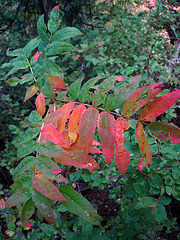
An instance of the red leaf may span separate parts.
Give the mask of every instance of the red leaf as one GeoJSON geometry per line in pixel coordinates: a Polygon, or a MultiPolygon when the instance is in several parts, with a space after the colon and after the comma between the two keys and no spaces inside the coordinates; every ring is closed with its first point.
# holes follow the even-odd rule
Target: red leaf
{"type": "Polygon", "coordinates": [[[118,76],[117,77],[117,81],[122,81],[126,79],[128,77],[118,76]]]}
{"type": "Polygon", "coordinates": [[[171,143],[180,143],[180,128],[170,123],[160,122],[154,122],[148,125],[148,126],[150,130],[151,130],[154,135],[163,141],[167,142],[169,139],[169,134],[171,138],[171,143]]]}
{"type": "Polygon", "coordinates": [[[47,125],[42,129],[41,133],[41,137],[44,138],[48,139],[49,141],[54,143],[60,145],[64,144],[63,137],[61,133],[54,127],[51,125],[47,125]]]}
{"type": "Polygon", "coordinates": [[[103,154],[105,158],[107,163],[110,164],[111,160],[112,160],[114,151],[115,135],[115,130],[114,132],[115,124],[115,120],[113,115],[106,111],[102,112],[101,112],[98,119],[98,132],[100,140],[102,144],[102,148],[103,154]]]}
{"type": "Polygon", "coordinates": [[[48,114],[48,116],[43,119],[45,125],[51,123],[57,123],[58,120],[63,117],[64,113],[64,112],[59,109],[57,109],[57,110],[48,114]]]}
{"type": "Polygon", "coordinates": [[[150,146],[147,139],[145,132],[143,128],[143,124],[140,122],[138,122],[138,125],[137,123],[135,131],[136,135],[137,141],[141,152],[144,157],[149,165],[150,167],[152,163],[152,156],[150,146]]]}
{"type": "Polygon", "coordinates": [[[97,163],[91,156],[87,155],[82,151],[84,150],[78,149],[74,149],[72,150],[67,150],[68,154],[66,153],[65,152],[64,156],[54,158],[58,163],[66,165],[70,165],[82,168],[91,169],[95,169],[99,168],[99,167],[97,163]]]}
{"type": "Polygon", "coordinates": [[[140,158],[140,159],[138,163],[138,170],[141,172],[147,164],[147,163],[144,157],[140,158]]]}
{"type": "Polygon", "coordinates": [[[69,102],[71,103],[64,104],[59,110],[59,111],[63,111],[64,113],[61,118],[59,118],[57,122],[57,126],[58,130],[62,133],[64,131],[67,119],[68,119],[71,111],[75,103],[73,102],[69,102]]]}
{"type": "Polygon", "coordinates": [[[82,116],[80,120],[79,129],[79,136],[80,142],[83,147],[85,153],[88,154],[90,151],[93,141],[93,139],[97,123],[98,115],[99,113],[97,109],[93,107],[92,107],[88,109],[87,109],[83,115],[82,116]]]}
{"type": "Polygon", "coordinates": [[[117,164],[118,169],[121,173],[124,176],[128,168],[130,159],[130,152],[127,151],[125,147],[121,147],[121,149],[117,149],[115,152],[116,166],[117,164]]]}
{"type": "Polygon", "coordinates": [[[115,144],[115,156],[116,164],[123,177],[126,172],[128,168],[130,159],[130,152],[128,152],[124,146],[125,139],[124,135],[124,131],[128,129],[130,127],[130,123],[128,120],[121,117],[117,119],[115,123],[115,137],[116,135],[115,144]]]}
{"type": "Polygon", "coordinates": [[[45,106],[45,98],[43,94],[44,93],[40,93],[37,97],[35,102],[38,114],[39,113],[42,117],[45,113],[45,109],[46,111],[45,106]]]}
{"type": "Polygon", "coordinates": [[[123,116],[131,117],[137,110],[146,104],[158,94],[162,91],[163,91],[166,86],[166,84],[162,83],[155,83],[148,86],[149,87],[144,87],[139,89],[133,93],[126,99],[121,108],[121,112],[123,116]]]}
{"type": "Polygon", "coordinates": [[[68,127],[69,133],[68,133],[70,140],[71,144],[75,142],[77,138],[77,134],[79,133],[79,124],[81,116],[82,116],[86,109],[85,105],[81,104],[82,105],[78,105],[73,111],[70,116],[69,121],[68,127]]]}
{"type": "Polygon", "coordinates": [[[66,201],[66,199],[64,197],[52,183],[48,180],[44,174],[40,172],[36,172],[34,177],[33,180],[33,184],[36,190],[37,190],[44,195],[49,198],[53,200],[58,201],[62,200],[66,201]]]}
{"type": "Polygon", "coordinates": [[[33,56],[33,62],[37,61],[38,57],[43,53],[41,51],[37,51],[33,56]]]}
{"type": "Polygon", "coordinates": [[[31,87],[27,89],[24,101],[25,102],[37,93],[38,89],[38,87],[36,86],[31,86],[31,87]]]}
{"type": "Polygon", "coordinates": [[[163,96],[158,97],[147,105],[147,106],[142,109],[139,116],[139,120],[142,121],[150,121],[155,118],[159,115],[166,111],[177,102],[180,97],[180,90],[177,90],[166,94],[163,96]]]}
{"type": "Polygon", "coordinates": [[[63,91],[65,91],[67,88],[64,82],[64,79],[63,79],[58,76],[54,76],[47,74],[46,73],[46,78],[48,82],[56,88],[61,89],[63,91]]]}

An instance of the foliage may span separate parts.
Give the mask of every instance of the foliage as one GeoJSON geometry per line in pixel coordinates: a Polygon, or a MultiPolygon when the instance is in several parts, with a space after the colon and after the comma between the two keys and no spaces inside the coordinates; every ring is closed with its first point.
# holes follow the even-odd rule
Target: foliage
{"type": "MultiPolygon", "coordinates": [[[[58,229],[58,234],[63,235],[59,228],[57,221],[57,211],[52,212],[57,200],[62,202],[61,206],[92,224],[100,226],[101,218],[91,204],[70,186],[63,183],[72,181],[72,176],[68,181],[62,174],[63,165],[75,166],[77,168],[88,169],[82,171],[82,176],[93,180],[94,175],[101,176],[98,169],[102,161],[96,161],[93,157],[103,155],[108,165],[113,166],[115,172],[119,175],[116,169],[115,164],[122,175],[114,177],[119,183],[118,189],[111,188],[110,194],[117,196],[117,189],[122,198],[116,200],[121,206],[122,219],[116,218],[116,223],[120,222],[120,227],[116,226],[120,233],[117,236],[113,235],[113,240],[119,237],[128,238],[141,234],[142,229],[149,230],[148,225],[152,223],[151,230],[156,229],[157,222],[160,231],[164,223],[170,229],[175,226],[169,224],[164,206],[170,204],[170,198],[162,196],[166,194],[172,195],[179,200],[179,176],[175,165],[171,173],[166,177],[167,172],[158,168],[158,164],[165,164],[166,161],[159,162],[159,158],[152,161],[152,155],[157,153],[158,142],[163,142],[179,143],[180,129],[175,125],[165,122],[157,122],[149,123],[176,103],[180,95],[180,89],[164,94],[163,90],[167,87],[167,83],[155,83],[138,88],[139,82],[141,82],[141,75],[129,78],[113,75],[88,79],[82,84],[83,78],[79,78],[68,87],[64,82],[64,73],[57,63],[57,55],[75,51],[70,39],[82,34],[77,28],[66,27],[59,30],[59,8],[54,8],[51,13],[47,31],[42,15],[39,20],[37,25],[39,37],[32,40],[23,48],[7,52],[8,56],[15,57],[4,66],[12,68],[6,75],[8,85],[17,86],[26,83],[28,87],[25,96],[24,101],[36,96],[36,111],[33,110],[29,116],[29,121],[25,127],[26,131],[21,137],[18,152],[18,159],[23,159],[14,171],[14,183],[12,187],[12,195],[6,202],[6,208],[18,205],[21,213],[21,225],[31,228],[33,222],[30,218],[34,215],[35,206],[38,210],[38,215],[43,217],[50,223],[54,225],[51,229],[54,235],[58,229]],[[26,73],[21,77],[10,77],[13,73],[17,74],[20,69],[26,73]],[[115,112],[116,108],[120,108],[120,114],[115,112]],[[135,152],[138,157],[134,157],[130,158],[135,152]],[[135,171],[138,163],[139,172],[135,171]],[[142,219],[137,217],[142,213],[142,219]],[[147,169],[146,164],[152,167],[147,169]],[[122,189],[125,183],[127,188],[122,189]],[[148,136],[153,135],[153,140],[148,136]],[[129,212],[134,212],[130,217],[129,212]]],[[[87,239],[92,239],[93,225],[81,223],[82,232],[73,233],[65,229],[67,240],[75,237],[84,239],[87,230],[88,234],[87,239]]],[[[47,226],[41,225],[41,230],[46,232],[44,236],[42,232],[35,231],[38,237],[48,236],[47,226]]],[[[112,237],[112,230],[108,234],[101,239],[108,239],[112,237]]],[[[103,179],[101,189],[109,181],[103,179]]],[[[97,236],[102,234],[97,227],[97,236]]],[[[14,225],[10,230],[15,230],[14,225]]],[[[115,224],[112,219],[111,225],[115,224]]],[[[178,158],[176,163],[178,167],[178,158]]]]}

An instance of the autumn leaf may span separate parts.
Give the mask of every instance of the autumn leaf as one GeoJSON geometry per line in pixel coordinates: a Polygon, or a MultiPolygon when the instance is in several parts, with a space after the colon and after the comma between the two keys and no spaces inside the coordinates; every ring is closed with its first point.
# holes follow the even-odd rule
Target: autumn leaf
{"type": "Polygon", "coordinates": [[[35,103],[38,114],[39,113],[42,117],[45,113],[45,109],[46,111],[45,106],[45,98],[43,94],[44,93],[40,93],[37,97],[35,103]]]}
{"type": "Polygon", "coordinates": [[[33,180],[33,184],[36,190],[37,190],[48,198],[53,199],[51,200],[59,201],[61,200],[66,201],[66,199],[64,197],[58,190],[49,180],[44,174],[40,172],[36,172],[34,177],[33,180]]]}
{"type": "Polygon", "coordinates": [[[45,76],[47,81],[56,88],[61,89],[63,91],[65,91],[67,88],[64,82],[64,79],[59,77],[60,76],[53,76],[49,74],[46,74],[45,76]]]}
{"type": "Polygon", "coordinates": [[[144,157],[140,158],[140,159],[138,163],[138,170],[141,172],[147,164],[147,163],[144,157]]]}
{"type": "Polygon", "coordinates": [[[93,107],[90,107],[90,108],[86,110],[84,114],[82,116],[80,120],[79,129],[79,136],[80,142],[83,147],[85,153],[88,154],[90,151],[93,141],[93,139],[97,123],[99,113],[97,109],[93,107]]]}
{"type": "Polygon", "coordinates": [[[66,153],[60,157],[56,157],[54,158],[56,162],[57,162],[64,165],[70,165],[82,168],[91,169],[95,169],[99,168],[99,167],[96,161],[90,156],[84,153],[82,149],[75,149],[67,150],[66,148],[66,153]]]}
{"type": "Polygon", "coordinates": [[[139,116],[139,120],[142,121],[150,121],[155,118],[161,114],[166,111],[177,102],[180,97],[180,90],[177,90],[166,94],[163,96],[158,97],[147,105],[147,106],[142,109],[139,116]]]}
{"type": "Polygon", "coordinates": [[[63,137],[62,135],[56,128],[49,124],[50,125],[46,125],[42,130],[41,133],[41,137],[44,138],[48,139],[49,141],[54,143],[58,145],[60,145],[64,144],[63,137]]]}
{"type": "Polygon", "coordinates": [[[33,56],[33,62],[37,61],[38,57],[43,53],[41,51],[37,51],[33,56]]]}
{"type": "Polygon", "coordinates": [[[118,76],[116,77],[117,81],[122,81],[126,79],[128,77],[118,76]]]}
{"type": "Polygon", "coordinates": [[[73,111],[70,116],[68,126],[68,132],[69,130],[68,134],[70,139],[71,144],[75,142],[77,138],[77,134],[79,133],[79,125],[81,116],[82,116],[86,109],[85,105],[81,104],[82,105],[78,105],[73,111]]]}
{"type": "Polygon", "coordinates": [[[107,163],[110,164],[111,160],[112,160],[114,151],[115,135],[115,130],[114,132],[115,124],[115,120],[113,115],[106,111],[104,111],[99,114],[98,123],[98,132],[100,140],[102,144],[102,148],[103,154],[105,158],[107,163]]]}
{"type": "Polygon", "coordinates": [[[140,122],[138,122],[138,124],[136,126],[135,132],[138,144],[141,152],[143,156],[146,160],[149,166],[151,166],[152,162],[152,156],[150,146],[147,139],[146,134],[143,128],[143,124],[140,122]]]}
{"type": "Polygon", "coordinates": [[[75,103],[74,102],[70,102],[70,103],[65,104],[58,110],[64,112],[64,115],[63,113],[62,117],[59,118],[57,122],[57,127],[61,134],[63,131],[64,131],[67,119],[69,118],[70,112],[72,111],[72,107],[73,108],[75,103]]]}
{"type": "Polygon", "coordinates": [[[130,152],[128,152],[124,146],[125,139],[124,135],[124,131],[126,130],[130,127],[130,123],[128,120],[121,117],[117,119],[115,123],[115,158],[116,164],[118,168],[118,169],[121,173],[124,176],[128,168],[130,159],[130,152]]]}
{"type": "Polygon", "coordinates": [[[36,86],[31,86],[31,87],[27,89],[24,101],[25,102],[36,94],[38,90],[38,87],[36,86]]]}
{"type": "Polygon", "coordinates": [[[59,109],[55,110],[57,111],[51,112],[43,119],[45,125],[49,124],[50,123],[56,123],[57,125],[57,121],[61,118],[63,117],[64,113],[64,112],[59,109]]]}
{"type": "Polygon", "coordinates": [[[149,128],[154,135],[163,141],[167,142],[169,140],[169,136],[171,139],[171,143],[174,143],[179,144],[180,142],[180,128],[179,128],[171,123],[161,122],[153,122],[148,125],[149,128]]]}
{"type": "Polygon", "coordinates": [[[129,117],[133,115],[138,109],[145,105],[158,94],[163,91],[166,86],[166,84],[162,83],[154,83],[156,84],[152,84],[147,87],[143,87],[139,89],[130,95],[125,101],[122,105],[121,110],[121,114],[124,116],[129,117]]]}

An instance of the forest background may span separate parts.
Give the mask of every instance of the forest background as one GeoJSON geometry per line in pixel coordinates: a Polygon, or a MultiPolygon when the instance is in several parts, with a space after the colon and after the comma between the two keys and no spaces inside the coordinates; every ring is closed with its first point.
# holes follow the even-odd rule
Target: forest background
{"type": "MultiPolygon", "coordinates": [[[[61,22],[59,28],[70,27],[77,27],[83,34],[68,41],[75,46],[74,50],[60,55],[55,61],[61,67],[65,76],[65,83],[70,85],[79,78],[83,78],[83,84],[91,78],[98,76],[107,77],[113,75],[130,77],[141,75],[139,87],[154,83],[167,82],[166,92],[173,91],[179,88],[179,58],[180,40],[179,1],[92,1],[45,1],[41,0],[35,1],[15,1],[1,1],[0,6],[1,19],[0,38],[1,43],[0,50],[1,60],[0,79],[1,83],[0,90],[1,110],[0,121],[1,135],[0,139],[1,143],[1,177],[1,231],[0,236],[4,239],[114,239],[180,239],[180,219],[178,213],[180,209],[180,168],[179,164],[180,154],[180,148],[178,144],[173,144],[169,141],[159,141],[155,138],[148,138],[153,156],[153,164],[149,169],[146,165],[142,172],[138,170],[138,162],[141,156],[134,133],[135,125],[132,119],[126,138],[128,142],[127,148],[131,153],[131,162],[127,172],[123,177],[118,170],[113,160],[108,167],[102,154],[97,154],[96,159],[100,167],[92,172],[84,169],[67,166],[61,166],[63,176],[68,178],[69,184],[92,203],[102,218],[101,226],[94,226],[71,213],[59,203],[53,205],[56,225],[50,225],[43,218],[42,214],[37,210],[30,221],[30,225],[24,226],[19,218],[22,210],[21,204],[14,208],[5,208],[5,202],[10,195],[10,187],[13,183],[13,174],[18,163],[16,155],[19,142],[27,128],[28,117],[31,111],[36,109],[35,102],[35,97],[31,98],[24,102],[26,92],[23,85],[15,86],[14,82],[4,82],[9,71],[7,64],[9,58],[6,54],[7,49],[12,50],[23,47],[33,38],[37,36],[37,21],[43,13],[46,25],[51,11],[56,5],[59,9],[61,22]]],[[[159,116],[157,120],[162,120],[180,127],[180,116],[179,101],[174,106],[159,116]]],[[[15,77],[22,77],[21,73],[17,71],[15,77]]],[[[24,86],[29,87],[28,80],[24,86]]]]}

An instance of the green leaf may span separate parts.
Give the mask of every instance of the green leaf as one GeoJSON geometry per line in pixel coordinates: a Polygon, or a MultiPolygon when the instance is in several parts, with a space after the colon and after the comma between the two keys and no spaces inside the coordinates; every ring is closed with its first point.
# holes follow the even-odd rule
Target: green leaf
{"type": "Polygon", "coordinates": [[[22,144],[29,141],[29,140],[33,139],[40,133],[40,129],[34,128],[32,129],[30,128],[26,130],[25,133],[22,138],[21,143],[22,144]]]}
{"type": "Polygon", "coordinates": [[[108,78],[103,81],[96,89],[95,93],[93,95],[93,104],[95,107],[100,105],[105,101],[106,97],[106,93],[111,90],[113,89],[115,81],[116,81],[117,77],[116,76],[112,76],[108,78]]]}
{"type": "Polygon", "coordinates": [[[172,192],[173,197],[179,201],[180,201],[180,190],[178,189],[173,189],[172,192]]]}
{"type": "Polygon", "coordinates": [[[16,193],[9,198],[7,199],[6,203],[6,207],[10,207],[15,206],[19,204],[24,203],[31,198],[32,187],[31,189],[30,185],[29,187],[25,187],[16,192],[16,193]]]}
{"type": "Polygon", "coordinates": [[[30,170],[26,170],[28,171],[21,173],[21,175],[20,176],[16,178],[14,183],[11,187],[11,190],[12,194],[13,194],[18,191],[18,190],[22,188],[27,187],[31,184],[34,176],[34,172],[30,170]]]}
{"type": "Polygon", "coordinates": [[[63,73],[61,68],[52,61],[49,59],[47,57],[43,63],[43,70],[47,73],[53,76],[58,76],[62,78],[63,78],[63,73]]]}
{"type": "Polygon", "coordinates": [[[25,69],[29,67],[29,65],[27,61],[28,60],[23,60],[25,61],[17,61],[14,65],[12,69],[7,73],[5,77],[7,77],[12,74],[16,72],[21,69],[25,69]]]}
{"type": "Polygon", "coordinates": [[[100,226],[100,222],[102,219],[97,213],[96,211],[89,201],[86,199],[80,194],[74,190],[74,189],[67,185],[63,185],[60,187],[60,191],[64,196],[67,200],[66,203],[64,200],[62,203],[63,206],[69,211],[77,215],[87,221],[93,224],[100,226]]]}
{"type": "Polygon", "coordinates": [[[47,141],[42,143],[40,142],[38,146],[38,150],[39,154],[44,155],[48,157],[57,157],[62,155],[64,151],[61,147],[51,142],[47,141]]]}
{"type": "Polygon", "coordinates": [[[72,45],[68,43],[64,42],[54,42],[50,44],[47,49],[46,54],[47,55],[53,55],[62,54],[70,51],[74,49],[75,47],[72,45]]]}
{"type": "Polygon", "coordinates": [[[23,48],[17,49],[13,51],[10,51],[8,48],[6,52],[7,56],[16,57],[14,56],[19,56],[24,53],[23,49],[21,49],[23,48]]]}
{"type": "Polygon", "coordinates": [[[23,225],[25,225],[28,221],[28,220],[33,214],[35,210],[35,206],[34,203],[31,198],[27,201],[26,201],[21,211],[21,220],[23,225]]]}
{"type": "Polygon", "coordinates": [[[153,173],[152,175],[153,179],[153,183],[156,187],[160,188],[162,185],[162,179],[157,173],[153,173]]]}
{"type": "Polygon", "coordinates": [[[27,58],[30,56],[32,51],[38,46],[40,41],[39,37],[37,37],[33,39],[29,42],[28,43],[24,48],[24,52],[25,52],[27,58]]]}
{"type": "Polygon", "coordinates": [[[155,207],[153,212],[155,217],[155,218],[158,223],[162,223],[166,220],[167,216],[167,214],[164,206],[162,205],[157,205],[156,209],[155,207]]]}
{"type": "Polygon", "coordinates": [[[52,42],[55,41],[62,41],[67,39],[72,38],[78,35],[79,35],[83,34],[77,29],[73,27],[68,27],[64,28],[56,32],[52,37],[52,42]]]}
{"type": "Polygon", "coordinates": [[[26,170],[30,169],[30,167],[34,164],[35,160],[35,157],[31,156],[27,156],[27,157],[23,159],[15,169],[14,172],[14,179],[16,179],[20,174],[26,170]]]}
{"type": "Polygon", "coordinates": [[[38,21],[37,24],[37,29],[40,37],[43,41],[48,42],[49,41],[49,37],[46,33],[46,24],[44,22],[44,15],[41,15],[41,16],[38,21]]]}
{"type": "Polygon", "coordinates": [[[81,84],[84,78],[83,76],[82,78],[78,78],[76,81],[71,84],[69,92],[71,99],[75,101],[78,97],[80,90],[81,84]]]}
{"type": "Polygon", "coordinates": [[[53,8],[50,14],[50,20],[48,22],[48,28],[51,33],[54,33],[58,28],[60,23],[59,16],[59,9],[57,8],[58,9],[53,8]]]}
{"type": "Polygon", "coordinates": [[[98,76],[98,77],[93,78],[89,80],[84,84],[83,85],[80,90],[79,97],[77,98],[81,101],[79,102],[84,102],[88,101],[90,96],[91,96],[92,93],[89,92],[89,89],[93,87],[96,82],[102,78],[98,76]]]}
{"type": "Polygon", "coordinates": [[[29,121],[34,124],[41,124],[42,122],[42,117],[37,113],[38,112],[33,110],[30,114],[29,117],[29,121]]]}
{"type": "Polygon", "coordinates": [[[172,175],[174,179],[177,179],[180,175],[180,167],[173,167],[172,170],[172,175]]]}
{"type": "Polygon", "coordinates": [[[19,159],[26,156],[27,155],[28,155],[33,152],[36,151],[37,147],[37,142],[33,140],[31,140],[27,142],[22,144],[18,147],[17,156],[18,160],[19,159]]]}
{"type": "Polygon", "coordinates": [[[60,175],[56,175],[53,173],[57,173],[57,174],[61,172],[61,170],[59,166],[52,160],[51,159],[51,158],[41,155],[40,154],[37,158],[36,163],[36,167],[38,170],[39,171],[43,173],[48,179],[55,180],[59,182],[63,182],[67,180],[60,175]]]}
{"type": "Polygon", "coordinates": [[[42,194],[36,190],[34,189],[32,193],[32,199],[35,205],[38,209],[40,212],[49,223],[54,224],[55,224],[55,219],[54,214],[52,210],[50,205],[50,201],[42,194]]]}
{"type": "Polygon", "coordinates": [[[12,77],[14,78],[9,78],[6,82],[11,86],[16,86],[20,81],[20,79],[16,77],[12,77]]]}

